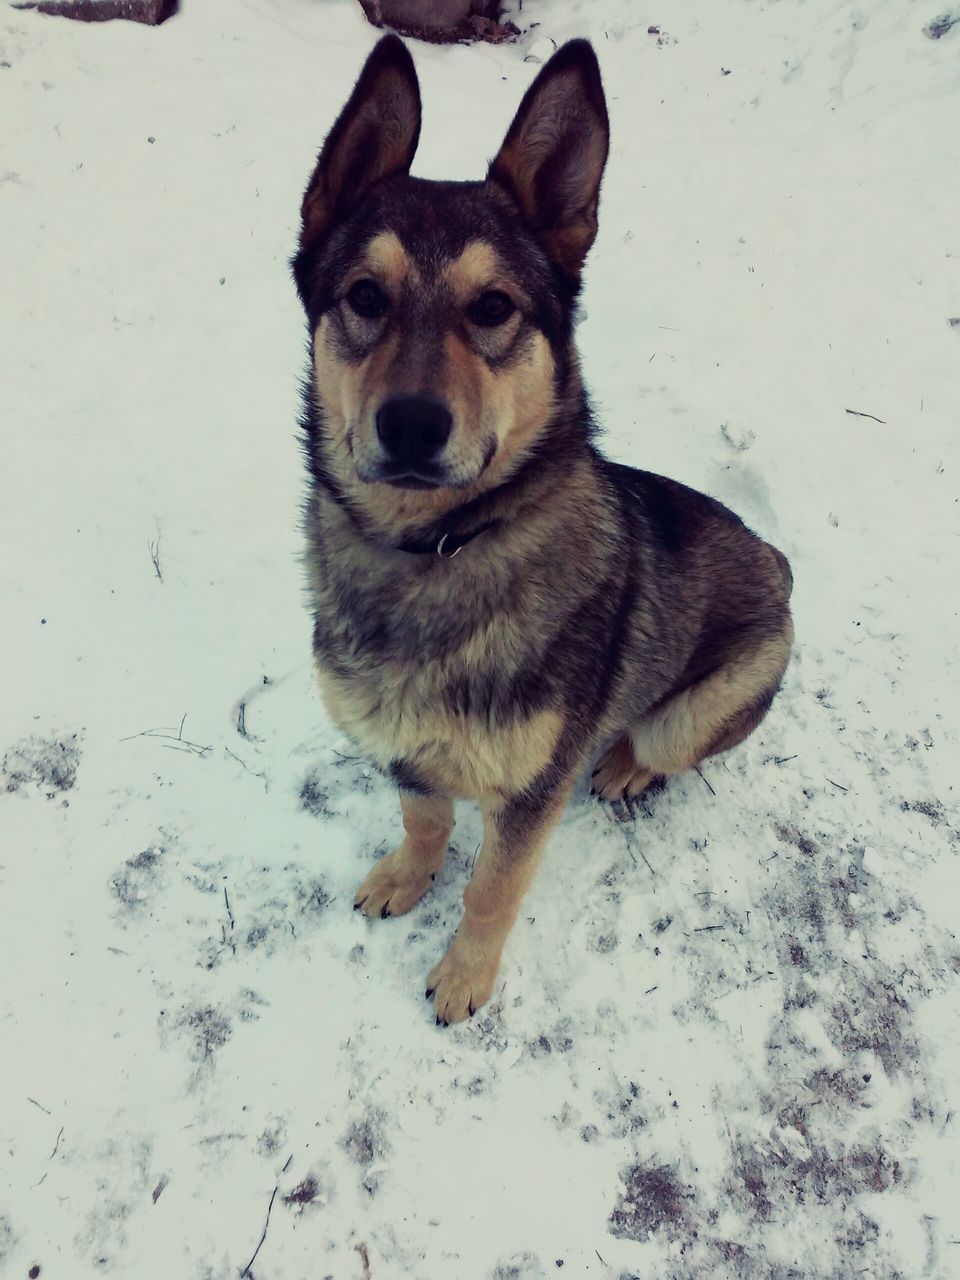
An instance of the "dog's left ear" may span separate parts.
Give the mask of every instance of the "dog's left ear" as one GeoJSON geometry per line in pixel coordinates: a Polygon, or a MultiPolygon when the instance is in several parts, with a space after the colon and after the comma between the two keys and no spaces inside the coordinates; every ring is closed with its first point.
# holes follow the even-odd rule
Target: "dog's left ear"
{"type": "Polygon", "coordinates": [[[389,175],[408,172],[417,147],[421,122],[421,107],[418,82],[412,59],[400,38],[390,34],[379,41],[367,59],[351,95],[326,140],[303,199],[300,251],[307,249],[343,217],[349,215],[372,185],[389,175]]]}
{"type": "Polygon", "coordinates": [[[590,43],[580,39],[567,42],[547,63],[527,91],[500,150],[490,166],[488,178],[506,189],[517,204],[526,224],[540,238],[550,259],[576,284],[587,253],[596,236],[599,189],[609,147],[608,119],[598,63],[590,43]]]}

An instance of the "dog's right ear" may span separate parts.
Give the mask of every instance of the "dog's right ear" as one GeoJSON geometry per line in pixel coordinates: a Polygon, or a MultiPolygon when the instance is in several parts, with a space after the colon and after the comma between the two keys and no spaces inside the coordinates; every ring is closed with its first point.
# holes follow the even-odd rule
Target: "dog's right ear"
{"type": "Polygon", "coordinates": [[[387,35],[378,42],[365,64],[349,99],[325,142],[302,203],[301,253],[326,234],[337,221],[349,214],[369,188],[388,175],[408,172],[418,143],[421,121],[421,108],[419,88],[412,58],[402,41],[396,35],[387,35]]]}

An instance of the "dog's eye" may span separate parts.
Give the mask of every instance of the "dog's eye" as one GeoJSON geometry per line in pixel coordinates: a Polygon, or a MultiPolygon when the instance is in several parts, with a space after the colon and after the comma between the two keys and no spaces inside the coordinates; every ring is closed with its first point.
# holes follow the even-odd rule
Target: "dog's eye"
{"type": "Polygon", "coordinates": [[[468,316],[474,324],[485,327],[494,327],[502,324],[511,316],[515,309],[513,302],[505,293],[497,290],[491,290],[482,294],[468,309],[468,316]]]}
{"type": "Polygon", "coordinates": [[[389,304],[389,299],[383,290],[375,281],[368,279],[361,279],[353,284],[346,295],[346,300],[352,309],[360,316],[366,318],[376,318],[380,316],[386,311],[389,304]]]}

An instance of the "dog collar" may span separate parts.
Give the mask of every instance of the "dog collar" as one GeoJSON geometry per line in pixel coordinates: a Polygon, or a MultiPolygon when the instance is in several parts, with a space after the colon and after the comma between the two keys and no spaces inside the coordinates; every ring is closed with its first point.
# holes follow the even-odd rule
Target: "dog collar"
{"type": "Polygon", "coordinates": [[[449,532],[433,536],[429,541],[417,542],[409,541],[398,544],[394,549],[416,555],[434,554],[443,559],[452,559],[470,542],[500,522],[496,520],[491,520],[464,534],[449,532]]]}

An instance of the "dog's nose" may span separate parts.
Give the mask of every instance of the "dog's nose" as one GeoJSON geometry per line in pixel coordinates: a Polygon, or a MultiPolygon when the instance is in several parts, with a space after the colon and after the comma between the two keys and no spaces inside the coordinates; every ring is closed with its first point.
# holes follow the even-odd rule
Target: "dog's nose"
{"type": "Polygon", "coordinates": [[[447,442],[452,429],[452,415],[441,402],[422,396],[410,396],[390,400],[383,404],[376,414],[376,427],[379,438],[392,461],[409,464],[424,463],[433,460],[447,442]]]}

